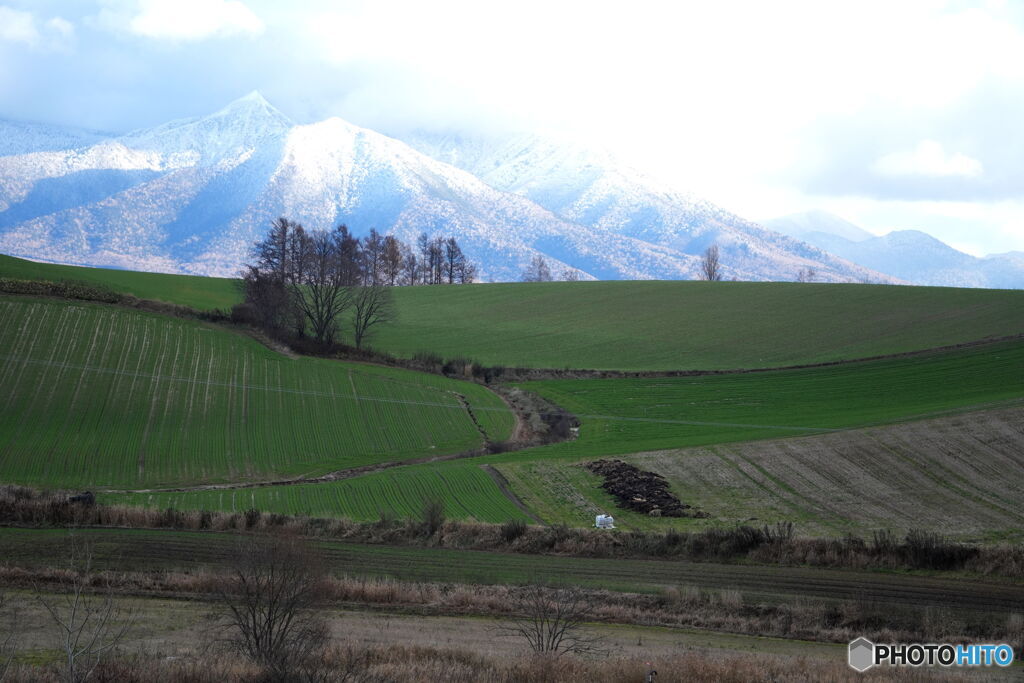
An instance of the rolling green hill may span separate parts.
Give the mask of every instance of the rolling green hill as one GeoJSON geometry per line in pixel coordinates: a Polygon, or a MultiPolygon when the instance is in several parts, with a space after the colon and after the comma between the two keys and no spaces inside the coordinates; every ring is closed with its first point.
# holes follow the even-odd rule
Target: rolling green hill
{"type": "MultiPolygon", "coordinates": [[[[803,528],[823,532],[921,526],[912,513],[955,505],[966,521],[949,532],[984,539],[1000,537],[1019,525],[1020,518],[1006,512],[1007,484],[986,474],[1010,465],[993,458],[995,438],[1002,436],[1020,444],[1021,434],[1001,435],[998,428],[969,432],[949,454],[932,454],[931,447],[909,445],[901,455],[894,446],[877,447],[878,437],[848,430],[872,425],[899,423],[938,413],[954,416],[978,407],[1019,406],[1024,400],[1024,342],[1002,342],[968,349],[826,367],[697,377],[543,381],[522,384],[574,411],[582,421],[578,440],[533,449],[451,462],[397,468],[367,477],[304,487],[265,487],[236,492],[198,491],[107,497],[146,505],[243,511],[250,506],[281,512],[346,516],[362,520],[375,519],[380,509],[365,502],[385,500],[396,515],[415,516],[424,482],[434,482],[451,515],[499,522],[508,511],[488,511],[484,502],[482,464],[492,464],[506,476],[513,489],[542,520],[587,525],[595,512],[615,510],[613,502],[598,486],[598,479],[573,464],[598,457],[697,446],[689,451],[661,453],[654,469],[672,475],[675,489],[715,515],[709,519],[653,520],[617,511],[628,527],[673,526],[703,527],[732,523],[754,516],[767,521],[796,520],[803,528]],[[873,508],[859,511],[846,499],[840,512],[827,501],[843,487],[826,487],[810,473],[829,483],[858,467],[880,478],[880,472],[902,468],[913,475],[914,488],[889,504],[865,493],[873,508]],[[938,482],[929,469],[956,474],[948,462],[956,456],[970,459],[971,481],[938,482]],[[708,478],[693,482],[694,469],[673,463],[692,454],[708,461],[699,469],[708,478]],[[786,460],[750,458],[762,450],[800,456],[786,460]],[[849,454],[842,446],[848,442],[860,453],[849,454]]],[[[649,456],[629,457],[650,467],[649,456]]],[[[914,443],[929,443],[919,434],[914,443]]]]}
{"type": "Polygon", "coordinates": [[[0,277],[59,281],[64,280],[78,281],[107,286],[115,291],[141,298],[179,304],[201,310],[229,309],[242,298],[235,279],[219,278],[61,265],[35,262],[0,254],[0,277]]]}
{"type": "MultiPolygon", "coordinates": [[[[404,358],[425,350],[448,358],[465,357],[484,364],[529,367],[652,370],[762,368],[860,358],[917,350],[1024,333],[1024,291],[898,286],[728,282],[630,281],[626,282],[527,283],[395,288],[397,322],[381,327],[371,345],[404,358]]],[[[240,297],[231,280],[46,265],[0,256],[0,276],[43,279],[73,278],[105,283],[121,292],[203,308],[229,308],[240,297]]]]}
{"type": "Polygon", "coordinates": [[[426,349],[448,357],[462,355],[483,363],[530,367],[647,370],[761,368],[859,358],[922,349],[1024,332],[1024,292],[892,286],[773,283],[632,281],[624,282],[525,283],[446,288],[409,288],[398,291],[398,323],[382,329],[374,345],[399,356],[426,349]]]}
{"type": "Polygon", "coordinates": [[[0,386],[5,387],[0,414],[0,479],[6,482],[80,488],[132,488],[322,474],[332,470],[462,452],[482,446],[485,432],[491,440],[508,439],[515,419],[498,396],[480,386],[433,375],[367,365],[307,358],[289,359],[248,338],[207,325],[107,306],[0,297],[0,386]]]}
{"type": "MultiPolygon", "coordinates": [[[[675,487],[716,514],[683,524],[712,525],[744,518],[794,519],[820,532],[862,530],[869,524],[913,525],[912,511],[957,504],[969,513],[958,527],[980,538],[997,538],[1020,520],[998,509],[1008,494],[974,478],[922,498],[905,510],[878,500],[871,515],[829,503],[845,489],[799,479],[798,473],[818,466],[810,444],[821,442],[820,472],[829,482],[843,474],[830,468],[895,468],[915,457],[927,472],[932,455],[887,446],[873,456],[874,437],[859,436],[864,458],[842,450],[849,430],[1024,402],[1024,339],[822,367],[683,377],[545,380],[520,384],[573,411],[582,421],[578,440],[530,450],[445,462],[413,464],[328,483],[120,494],[112,491],[265,480],[457,453],[509,437],[514,419],[499,398],[479,385],[382,367],[307,358],[289,359],[243,337],[209,325],[107,306],[2,296],[0,303],[0,383],[11,389],[0,412],[0,479],[11,482],[99,489],[106,500],[185,508],[248,509],[372,519],[383,513],[415,517],[427,497],[441,498],[450,516],[496,522],[523,515],[480,465],[496,466],[535,514],[549,521],[585,523],[591,511],[609,506],[607,495],[574,462],[620,454],[667,474],[675,487]],[[689,480],[702,473],[728,488],[704,493],[689,480]],[[753,488],[727,482],[734,471],[753,488]],[[760,459],[761,445],[779,455],[760,459]],[[698,468],[678,462],[703,457],[698,468]]],[[[382,328],[377,346],[402,356],[424,351],[508,365],[637,369],[729,368],[810,363],[896,353],[1024,333],[1024,293],[1014,291],[779,283],[595,282],[397,288],[398,322],[382,328]]],[[[204,307],[229,305],[238,294],[231,281],[75,268],[65,276],[100,283],[140,296],[204,307]]],[[[992,469],[992,440],[1004,437],[998,428],[956,446],[977,468],[992,469]]],[[[0,276],[56,279],[59,267],[0,258],[0,276]]],[[[626,516],[628,526],[675,524],[626,516]]]]}
{"type": "Polygon", "coordinates": [[[582,422],[579,440],[551,447],[549,451],[599,455],[812,434],[905,420],[937,413],[1024,399],[1024,341],[1011,341],[942,352],[810,368],[702,376],[538,381],[520,384],[575,413],[582,422]]]}

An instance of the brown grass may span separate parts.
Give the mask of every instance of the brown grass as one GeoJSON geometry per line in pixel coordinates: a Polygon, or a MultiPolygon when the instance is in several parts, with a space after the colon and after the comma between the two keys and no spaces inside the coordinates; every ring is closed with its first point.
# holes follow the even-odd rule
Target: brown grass
{"type": "MultiPolygon", "coordinates": [[[[991,615],[876,603],[866,600],[835,602],[803,600],[774,604],[751,602],[738,590],[704,592],[692,586],[682,586],[654,594],[635,594],[593,589],[585,590],[586,599],[594,605],[593,618],[595,622],[700,629],[750,635],[845,643],[861,635],[882,642],[957,642],[985,639],[989,642],[1010,642],[1020,651],[1024,643],[1024,622],[1010,614],[991,615]]],[[[500,618],[518,616],[518,606],[529,587],[497,585],[490,586],[399,581],[385,578],[331,577],[322,588],[323,607],[360,606],[436,615],[474,615],[500,618]]],[[[105,571],[92,577],[97,590],[111,586],[124,595],[210,599],[223,587],[223,575],[215,572],[123,572],[105,571]]],[[[30,569],[0,565],[0,585],[17,588],[42,587],[49,591],[59,591],[73,580],[68,570],[52,568],[30,569]]]]}
{"type": "Polygon", "coordinates": [[[372,522],[290,516],[253,510],[242,513],[166,510],[118,505],[70,504],[65,492],[40,492],[23,486],[0,486],[0,524],[34,527],[96,527],[243,532],[290,532],[310,537],[399,546],[429,546],[442,548],[585,557],[647,559],[674,558],[696,561],[724,561],[747,560],[769,565],[832,567],[867,569],[921,569],[966,571],[986,575],[1024,578],[1024,544],[976,545],[952,541],[936,533],[912,529],[904,537],[881,532],[868,539],[852,535],[836,538],[803,538],[792,535],[792,528],[783,524],[722,527],[684,533],[672,529],[662,532],[611,532],[558,525],[548,527],[529,525],[511,535],[504,525],[449,520],[440,525],[433,534],[425,535],[422,521],[384,519],[372,522]]]}
{"type": "MultiPolygon", "coordinates": [[[[385,647],[342,645],[327,650],[316,663],[315,672],[325,680],[367,683],[413,683],[443,681],[457,683],[641,683],[648,669],[656,668],[659,682],[703,682],[744,683],[825,680],[840,682],[870,680],[926,681],[940,678],[935,672],[907,668],[856,674],[841,661],[831,662],[801,658],[746,654],[711,654],[693,651],[648,661],[642,659],[615,657],[600,659],[503,657],[486,656],[459,649],[393,645],[385,647]]],[[[205,655],[184,654],[173,657],[136,656],[110,661],[99,669],[92,680],[99,681],[170,683],[254,683],[268,680],[259,668],[245,661],[205,655]]],[[[8,680],[18,683],[33,681],[60,681],[57,668],[20,666],[11,672],[8,680]]],[[[959,680],[960,676],[945,674],[941,680],[959,680]]]]}
{"type": "Polygon", "coordinates": [[[996,534],[1021,539],[1024,522],[1024,448],[1024,408],[1012,407],[818,435],[665,451],[622,457],[629,463],[665,476],[676,495],[720,521],[757,517],[760,523],[797,519],[803,534],[814,535],[847,532],[869,535],[873,529],[889,528],[902,535],[914,527],[923,527],[960,540],[978,540],[996,534]]]}

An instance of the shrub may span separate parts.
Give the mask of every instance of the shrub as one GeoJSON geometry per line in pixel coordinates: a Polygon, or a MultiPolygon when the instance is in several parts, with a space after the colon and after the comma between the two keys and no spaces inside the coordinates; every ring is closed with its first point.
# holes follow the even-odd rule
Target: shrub
{"type": "Polygon", "coordinates": [[[763,529],[764,536],[767,542],[771,543],[780,542],[788,542],[794,537],[794,524],[790,521],[780,521],[771,526],[765,525],[763,529]]]}
{"type": "Polygon", "coordinates": [[[505,543],[511,543],[523,535],[527,530],[527,526],[526,522],[520,519],[511,519],[501,525],[501,536],[505,543]]]}
{"type": "Polygon", "coordinates": [[[25,280],[10,278],[0,278],[0,291],[16,294],[57,297],[111,303],[119,303],[126,299],[123,295],[103,286],[74,281],[25,280]]]}
{"type": "Polygon", "coordinates": [[[237,324],[256,325],[260,322],[260,318],[256,309],[252,304],[244,302],[235,305],[231,308],[230,317],[231,321],[237,324]]]}
{"type": "Polygon", "coordinates": [[[245,512],[245,525],[247,529],[253,529],[259,523],[261,516],[261,511],[251,508],[245,512]]]}
{"type": "Polygon", "coordinates": [[[423,525],[425,535],[429,537],[435,535],[440,529],[444,523],[445,519],[444,503],[435,499],[430,499],[425,501],[422,509],[421,518],[423,525]]]}
{"type": "Polygon", "coordinates": [[[962,567],[966,561],[978,554],[978,549],[947,541],[938,533],[925,531],[918,529],[912,529],[906,534],[904,547],[909,564],[914,568],[937,569],[952,569],[962,567]]]}
{"type": "Polygon", "coordinates": [[[874,531],[872,535],[871,551],[877,555],[884,555],[893,553],[898,545],[895,535],[888,529],[874,531]]]}

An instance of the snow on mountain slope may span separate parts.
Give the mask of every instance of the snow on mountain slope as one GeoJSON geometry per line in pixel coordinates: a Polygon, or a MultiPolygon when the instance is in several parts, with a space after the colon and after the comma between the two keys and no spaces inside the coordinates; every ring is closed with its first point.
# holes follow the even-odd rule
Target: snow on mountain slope
{"type": "Polygon", "coordinates": [[[259,92],[254,91],[212,114],[201,117],[172,121],[153,128],[130,132],[118,140],[125,146],[134,150],[154,151],[163,155],[170,165],[182,165],[209,164],[237,156],[286,135],[294,124],[279,111],[267,102],[259,92]]]}
{"type": "Polygon", "coordinates": [[[801,268],[814,268],[820,279],[829,281],[888,280],[886,276],[843,260],[803,242],[765,229],[705,201],[678,191],[621,164],[608,153],[573,143],[563,143],[530,134],[488,139],[417,132],[404,137],[415,148],[435,158],[467,170],[498,189],[520,194],[567,220],[696,256],[713,243],[720,247],[722,264],[727,276],[760,280],[795,280],[801,268]]]}
{"type": "Polygon", "coordinates": [[[821,210],[813,210],[807,212],[792,214],[778,218],[760,221],[762,225],[777,232],[806,241],[805,236],[821,233],[838,236],[853,242],[858,242],[873,238],[873,234],[838,216],[821,210]]]}
{"type": "Polygon", "coordinates": [[[1012,288],[1019,289],[1024,288],[1024,252],[1015,251],[1006,253],[989,255],[981,259],[981,266],[988,279],[987,286],[999,288],[1012,288]]]}
{"type": "Polygon", "coordinates": [[[0,252],[54,261],[221,275],[236,274],[253,241],[264,235],[271,221],[282,214],[313,228],[328,228],[345,221],[358,236],[374,228],[412,241],[421,231],[455,236],[488,280],[513,280],[536,253],[546,255],[556,272],[571,267],[597,278],[692,278],[697,272],[697,259],[672,249],[565,221],[522,196],[497,190],[472,175],[418,153],[401,142],[336,119],[296,127],[255,92],[209,116],[173,122],[82,147],[54,149],[0,157],[0,252]]]}
{"type": "Polygon", "coordinates": [[[1024,288],[1024,254],[1015,252],[978,258],[959,251],[924,232],[913,230],[893,231],[883,236],[874,236],[854,241],[832,231],[810,229],[801,236],[806,241],[855,263],[912,283],[922,285],[966,287],[1024,288]]]}
{"type": "Polygon", "coordinates": [[[91,145],[108,136],[100,132],[28,122],[0,120],[0,156],[69,149],[91,145]]]}
{"type": "Polygon", "coordinates": [[[608,236],[561,220],[520,196],[499,192],[468,173],[426,157],[398,141],[334,118],[315,124],[294,127],[287,137],[279,164],[260,196],[233,221],[198,262],[208,270],[222,270],[239,258],[275,216],[286,215],[309,226],[328,227],[344,222],[361,235],[373,227],[412,243],[420,232],[454,234],[472,259],[481,264],[482,275],[492,280],[515,280],[535,253],[545,254],[555,268],[573,267],[599,278],[686,277],[696,273],[695,259],[617,236],[608,236]]]}

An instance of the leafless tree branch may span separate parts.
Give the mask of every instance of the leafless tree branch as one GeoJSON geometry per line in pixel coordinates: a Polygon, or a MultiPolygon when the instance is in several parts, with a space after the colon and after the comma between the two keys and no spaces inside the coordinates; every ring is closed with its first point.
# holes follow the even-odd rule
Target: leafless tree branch
{"type": "Polygon", "coordinates": [[[524,589],[517,606],[517,611],[521,616],[498,627],[500,635],[524,638],[534,654],[560,656],[564,654],[596,654],[604,651],[602,638],[586,629],[585,625],[593,616],[593,606],[582,591],[576,588],[550,588],[538,585],[533,585],[524,589]]]}
{"type": "Polygon", "coordinates": [[[720,281],[722,277],[720,262],[719,247],[715,244],[713,244],[706,249],[702,258],[700,275],[702,280],[713,281],[720,281]]]}

